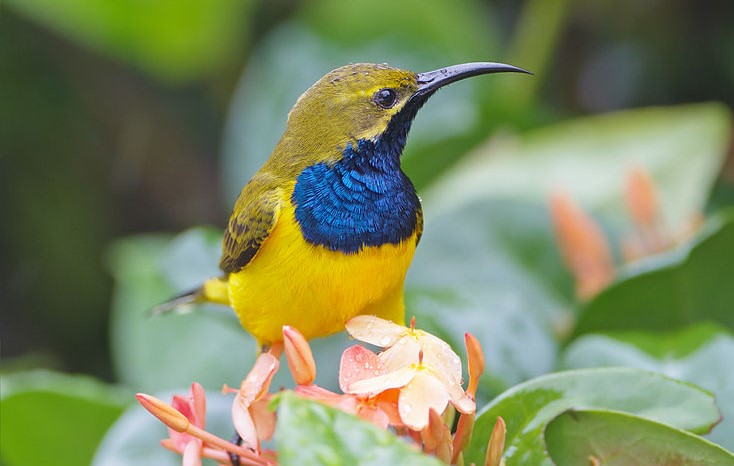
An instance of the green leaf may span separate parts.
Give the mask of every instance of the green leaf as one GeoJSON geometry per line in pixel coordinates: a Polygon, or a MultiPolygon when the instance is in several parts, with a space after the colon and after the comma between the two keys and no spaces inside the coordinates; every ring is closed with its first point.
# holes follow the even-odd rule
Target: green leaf
{"type": "Polygon", "coordinates": [[[491,12],[481,8],[477,0],[457,0],[451,3],[434,3],[428,9],[422,0],[406,0],[396,3],[391,0],[354,0],[347,2],[336,0],[316,0],[305,4],[300,16],[319,35],[336,43],[359,45],[374,41],[376,37],[392,37],[405,48],[425,49],[427,41],[432,45],[440,48],[443,53],[464,54],[468,60],[472,55],[483,52],[487,54],[486,45],[496,38],[496,32],[486,26],[492,19],[491,12]],[[366,21],[364,19],[388,10],[390,14],[379,15],[379,21],[366,21]],[[454,25],[464,25],[455,29],[454,25]]]}
{"type": "Polygon", "coordinates": [[[720,418],[713,397],[702,389],[658,374],[630,368],[606,368],[562,372],[543,376],[516,386],[496,398],[478,414],[472,439],[465,453],[466,462],[481,464],[486,454],[486,446],[497,416],[503,417],[507,426],[506,448],[504,457],[507,466],[520,465],[549,465],[542,439],[544,427],[553,417],[570,408],[598,408],[625,411],[697,433],[707,432],[720,418]]]}
{"type": "Polygon", "coordinates": [[[250,370],[256,354],[255,342],[239,325],[233,311],[223,306],[197,306],[202,311],[187,314],[150,317],[147,313],[152,307],[182,292],[196,287],[207,278],[218,275],[216,266],[218,262],[221,234],[211,229],[197,228],[181,234],[172,239],[159,236],[144,236],[118,241],[110,251],[109,262],[115,281],[112,310],[112,353],[116,371],[122,382],[141,391],[151,392],[188,386],[194,380],[209,388],[219,388],[224,383],[236,386],[250,370]]]}
{"type": "Polygon", "coordinates": [[[620,223],[627,218],[622,205],[622,190],[627,170],[635,166],[642,166],[649,172],[659,188],[659,196],[665,224],[677,232],[703,210],[709,193],[722,165],[730,139],[731,113],[726,107],[716,103],[708,103],[675,107],[642,109],[577,119],[530,132],[520,137],[507,136],[494,138],[465,158],[426,192],[422,198],[435,208],[448,209],[471,200],[493,198],[517,198],[546,203],[549,193],[561,188],[583,202],[585,207],[612,217],[620,223]]]}
{"type": "Polygon", "coordinates": [[[89,464],[97,445],[107,430],[122,412],[127,401],[120,393],[87,376],[74,376],[39,370],[0,377],[0,412],[0,443],[2,447],[2,462],[10,466],[53,464],[60,466],[89,464]]]}
{"type": "Polygon", "coordinates": [[[734,262],[734,210],[729,210],[709,219],[703,230],[693,242],[672,251],[631,265],[617,282],[603,291],[583,309],[574,332],[576,336],[584,333],[628,330],[670,330],[703,320],[715,321],[734,330],[734,314],[731,307],[734,302],[734,289],[731,285],[731,266],[734,262]]]}
{"type": "Polygon", "coordinates": [[[734,450],[734,372],[731,365],[734,360],[734,336],[720,327],[709,324],[701,324],[678,331],[663,333],[637,332],[617,333],[606,335],[585,335],[574,341],[564,352],[562,362],[563,367],[572,369],[605,366],[619,366],[634,367],[659,372],[697,385],[712,392],[724,418],[706,438],[734,450]]]}
{"type": "Polygon", "coordinates": [[[9,0],[5,5],[35,21],[46,26],[95,51],[135,65],[144,71],[162,79],[178,81],[200,77],[221,66],[242,50],[250,9],[253,2],[249,0],[213,0],[205,2],[194,0],[160,0],[152,1],[110,0],[106,1],[68,0],[61,2],[50,0],[9,0]]]}
{"type": "Polygon", "coordinates": [[[734,455],[720,447],[697,436],[670,426],[625,413],[602,410],[568,410],[552,420],[545,429],[545,439],[548,451],[556,465],[588,465],[592,456],[603,466],[658,465],[702,466],[707,465],[734,465],[734,455]]]}
{"type": "MultiPolygon", "coordinates": [[[[683,359],[698,351],[713,340],[720,337],[724,339],[730,338],[731,333],[722,326],[710,323],[700,323],[675,331],[658,333],[638,331],[606,333],[602,338],[610,338],[636,348],[658,360],[673,361],[683,359]]],[[[571,353],[570,348],[577,346],[582,340],[591,342],[596,335],[586,335],[571,343],[566,351],[567,355],[571,353]]]]}
{"type": "Polygon", "coordinates": [[[378,466],[408,464],[418,466],[438,466],[443,464],[436,459],[419,453],[389,431],[381,429],[352,415],[314,401],[303,399],[290,392],[285,392],[279,396],[278,409],[278,421],[275,434],[279,464],[283,466],[308,464],[331,465],[371,465],[378,466]]]}
{"type": "Polygon", "coordinates": [[[553,237],[547,226],[548,213],[545,208],[527,202],[494,201],[469,204],[453,211],[431,216],[430,206],[426,206],[426,227],[407,277],[406,294],[408,316],[416,313],[419,326],[444,337],[457,349],[463,347],[463,334],[470,330],[484,346],[489,372],[485,380],[491,381],[490,391],[496,394],[515,383],[549,372],[555,365],[557,343],[554,334],[567,332],[563,327],[571,320],[567,310],[571,305],[571,284],[567,274],[562,270],[553,237]]]}

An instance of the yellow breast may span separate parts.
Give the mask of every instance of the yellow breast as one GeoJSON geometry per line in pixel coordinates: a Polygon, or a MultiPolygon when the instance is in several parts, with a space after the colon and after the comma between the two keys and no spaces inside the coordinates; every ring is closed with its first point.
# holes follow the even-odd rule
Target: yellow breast
{"type": "Polygon", "coordinates": [[[307,243],[303,237],[295,218],[294,209],[289,200],[291,190],[287,190],[277,224],[254,258],[245,268],[229,276],[228,286],[230,303],[235,310],[244,328],[254,335],[261,345],[282,340],[281,331],[283,325],[295,326],[308,339],[331,334],[343,330],[345,322],[358,314],[373,314],[402,324],[404,319],[403,282],[415,250],[417,237],[415,233],[401,244],[367,247],[354,254],[347,254],[307,243]]]}

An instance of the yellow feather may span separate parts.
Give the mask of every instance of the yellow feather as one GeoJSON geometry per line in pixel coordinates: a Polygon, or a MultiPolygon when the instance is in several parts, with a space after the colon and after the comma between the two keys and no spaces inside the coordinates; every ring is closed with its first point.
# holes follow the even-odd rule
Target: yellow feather
{"type": "MultiPolygon", "coordinates": [[[[242,324],[262,345],[281,340],[282,325],[295,326],[307,339],[330,334],[343,330],[345,322],[359,314],[374,314],[396,322],[404,322],[403,283],[416,246],[416,234],[400,244],[364,248],[356,254],[347,254],[307,243],[301,234],[291,202],[285,202],[277,224],[251,263],[240,271],[228,276],[230,304],[235,310],[242,324]]],[[[293,189],[293,184],[285,193],[284,200],[288,201],[293,189]]]]}

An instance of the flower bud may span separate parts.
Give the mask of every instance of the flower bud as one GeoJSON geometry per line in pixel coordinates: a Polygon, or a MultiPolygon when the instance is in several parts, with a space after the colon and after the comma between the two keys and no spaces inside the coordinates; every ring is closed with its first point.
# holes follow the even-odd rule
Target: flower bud
{"type": "Polygon", "coordinates": [[[502,417],[498,417],[489,440],[485,462],[485,466],[500,466],[501,464],[505,441],[506,431],[506,426],[502,417]]]}
{"type": "Polygon", "coordinates": [[[155,397],[143,393],[139,393],[135,395],[141,405],[160,420],[168,427],[178,432],[186,432],[189,428],[190,422],[185,416],[170,405],[155,397]]]}
{"type": "Polygon", "coordinates": [[[313,383],[316,373],[315,362],[309,344],[303,335],[294,328],[289,326],[283,326],[283,332],[285,352],[290,370],[297,385],[309,385],[313,383]]]}

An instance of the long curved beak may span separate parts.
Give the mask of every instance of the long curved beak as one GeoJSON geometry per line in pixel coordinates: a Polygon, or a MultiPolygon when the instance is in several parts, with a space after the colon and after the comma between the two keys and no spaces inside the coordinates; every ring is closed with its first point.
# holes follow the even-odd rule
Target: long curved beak
{"type": "Polygon", "coordinates": [[[413,94],[412,98],[423,96],[426,98],[440,88],[451,83],[470,77],[485,74],[508,72],[512,72],[533,74],[525,69],[506,64],[490,62],[472,62],[447,67],[417,74],[417,78],[418,90],[413,94]]]}

